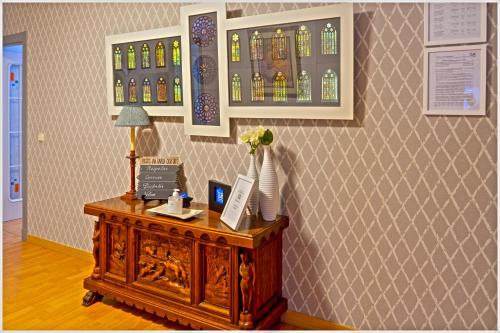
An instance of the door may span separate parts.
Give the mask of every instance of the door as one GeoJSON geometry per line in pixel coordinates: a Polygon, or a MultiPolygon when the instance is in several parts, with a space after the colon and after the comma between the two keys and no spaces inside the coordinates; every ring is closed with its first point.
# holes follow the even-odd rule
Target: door
{"type": "Polygon", "coordinates": [[[3,117],[2,121],[3,125],[3,145],[2,149],[3,155],[3,222],[22,218],[23,198],[22,188],[23,162],[22,142],[23,94],[23,44],[15,44],[9,45],[3,47],[3,117]]]}

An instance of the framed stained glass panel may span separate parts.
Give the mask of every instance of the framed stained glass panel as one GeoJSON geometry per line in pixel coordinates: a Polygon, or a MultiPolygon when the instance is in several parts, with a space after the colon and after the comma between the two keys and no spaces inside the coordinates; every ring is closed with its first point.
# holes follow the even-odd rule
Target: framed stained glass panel
{"type": "Polygon", "coordinates": [[[224,2],[215,4],[205,4],[181,7],[182,44],[186,46],[182,56],[183,73],[189,73],[184,78],[183,85],[184,101],[188,110],[184,121],[185,133],[193,135],[222,136],[229,136],[229,120],[226,115],[228,91],[221,78],[226,76],[225,72],[227,60],[224,24],[226,11],[224,2]]]}
{"type": "Polygon", "coordinates": [[[182,50],[180,26],[122,34],[118,35],[106,36],[106,57],[108,101],[108,113],[117,116],[124,105],[138,105],[143,106],[150,116],[183,116],[185,108],[182,98],[174,98],[182,95],[182,61],[181,56],[182,50]],[[179,85],[174,85],[174,79],[179,77],[179,85]],[[135,85],[129,84],[132,78],[135,85]]]}
{"type": "Polygon", "coordinates": [[[229,118],[353,119],[353,15],[352,4],[338,4],[248,17],[226,18],[225,3],[203,4],[180,7],[181,26],[109,36],[106,37],[106,58],[108,109],[109,114],[118,115],[122,107],[131,103],[143,106],[150,116],[184,116],[185,132],[190,135],[229,136],[229,118]]]}
{"type": "Polygon", "coordinates": [[[238,35],[240,48],[238,62],[228,61],[227,66],[227,73],[224,79],[229,92],[233,88],[235,73],[240,79],[240,100],[233,98],[233,93],[227,98],[229,118],[287,118],[310,119],[353,119],[353,15],[352,4],[335,4],[331,5],[249,17],[234,18],[226,20],[226,50],[228,58],[232,56],[233,36],[238,35]]]}

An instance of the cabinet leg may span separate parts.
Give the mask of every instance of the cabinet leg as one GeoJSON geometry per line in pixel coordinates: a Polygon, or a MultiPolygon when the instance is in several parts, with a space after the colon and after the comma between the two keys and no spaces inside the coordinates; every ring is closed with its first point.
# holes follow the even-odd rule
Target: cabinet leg
{"type": "Polygon", "coordinates": [[[252,314],[249,313],[245,314],[242,312],[241,314],[240,312],[239,328],[242,330],[249,330],[253,329],[254,325],[252,318],[252,314]]]}
{"type": "Polygon", "coordinates": [[[103,295],[101,295],[96,292],[91,291],[87,291],[82,300],[82,305],[86,307],[87,307],[99,301],[103,298],[103,295]]]}

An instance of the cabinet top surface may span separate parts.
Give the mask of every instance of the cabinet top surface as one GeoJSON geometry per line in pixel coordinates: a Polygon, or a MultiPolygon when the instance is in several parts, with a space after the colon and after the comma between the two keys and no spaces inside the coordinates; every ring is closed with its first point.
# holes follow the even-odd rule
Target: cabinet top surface
{"type": "Polygon", "coordinates": [[[166,224],[169,226],[175,226],[192,229],[202,229],[206,232],[241,237],[248,239],[254,239],[266,237],[273,232],[277,233],[278,231],[287,227],[289,223],[288,217],[284,216],[278,216],[275,222],[268,222],[254,216],[248,216],[244,218],[238,231],[234,231],[224,224],[220,219],[220,213],[209,210],[207,204],[192,203],[190,208],[203,210],[203,212],[195,218],[184,221],[182,220],[161,215],[145,211],[159,205],[147,205],[141,200],[136,200],[132,202],[127,202],[118,197],[108,199],[91,203],[84,204],[84,213],[91,215],[98,216],[104,213],[111,215],[121,215],[160,224],[166,224]]]}

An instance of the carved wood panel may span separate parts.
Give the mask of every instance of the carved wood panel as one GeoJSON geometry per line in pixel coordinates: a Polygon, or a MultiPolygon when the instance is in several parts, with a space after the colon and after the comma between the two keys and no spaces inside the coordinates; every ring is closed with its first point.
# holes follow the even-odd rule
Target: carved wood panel
{"type": "Polygon", "coordinates": [[[111,273],[122,276],[125,276],[126,248],[126,226],[112,224],[108,224],[108,245],[109,245],[107,253],[108,259],[107,261],[108,265],[108,271],[111,273]]]}
{"type": "Polygon", "coordinates": [[[95,263],[93,271],[91,276],[95,279],[99,279],[101,275],[100,262],[100,250],[101,226],[99,221],[95,221],[94,226],[94,232],[92,237],[93,245],[93,255],[95,263]]]}
{"type": "Polygon", "coordinates": [[[263,305],[273,297],[277,291],[281,290],[279,287],[281,276],[277,274],[276,270],[281,266],[281,261],[279,261],[281,250],[281,246],[278,241],[271,241],[256,250],[255,267],[256,278],[261,281],[266,283],[261,283],[260,288],[256,289],[255,302],[255,306],[258,308],[263,305]]]}
{"type": "Polygon", "coordinates": [[[204,249],[205,270],[204,271],[204,300],[209,303],[228,308],[230,304],[230,284],[231,282],[230,249],[226,248],[206,245],[204,249]]]}
{"type": "Polygon", "coordinates": [[[136,269],[137,281],[144,282],[162,289],[166,289],[186,296],[190,295],[191,285],[192,240],[149,233],[142,231],[138,233],[138,256],[136,269]]]}

